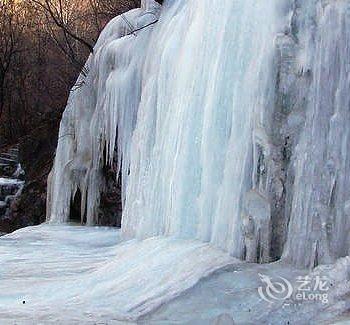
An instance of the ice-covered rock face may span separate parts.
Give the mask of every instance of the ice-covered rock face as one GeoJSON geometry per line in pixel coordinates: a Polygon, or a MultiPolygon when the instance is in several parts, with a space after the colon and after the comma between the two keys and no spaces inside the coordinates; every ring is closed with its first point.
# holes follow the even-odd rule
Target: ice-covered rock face
{"type": "Polygon", "coordinates": [[[349,167],[349,68],[349,11],[347,1],[251,0],[238,1],[222,0],[215,4],[208,0],[166,0],[162,8],[154,0],[145,0],[141,7],[114,19],[104,30],[77,83],[73,89],[62,121],[55,165],[49,180],[48,217],[52,222],[68,221],[70,201],[78,187],[82,194],[82,217],[86,212],[87,224],[95,223],[100,193],[104,185],[101,168],[112,161],[116,151],[122,176],[124,205],[122,231],[124,238],[144,238],[161,235],[200,239],[228,251],[233,256],[253,261],[266,262],[283,257],[299,266],[313,266],[349,254],[349,180],[346,171],[349,167]]]}
{"type": "Polygon", "coordinates": [[[310,75],[311,83],[307,96],[305,125],[293,155],[293,167],[295,175],[294,185],[288,190],[293,193],[291,203],[291,216],[289,227],[288,239],[285,255],[292,262],[299,265],[314,265],[331,262],[336,258],[349,255],[349,216],[347,208],[350,196],[349,180],[350,156],[350,136],[349,132],[350,110],[350,7],[348,1],[322,1],[317,4],[312,28],[306,29],[301,29],[299,33],[305,33],[308,41],[302,53],[306,60],[302,67],[301,73],[310,75]]]}

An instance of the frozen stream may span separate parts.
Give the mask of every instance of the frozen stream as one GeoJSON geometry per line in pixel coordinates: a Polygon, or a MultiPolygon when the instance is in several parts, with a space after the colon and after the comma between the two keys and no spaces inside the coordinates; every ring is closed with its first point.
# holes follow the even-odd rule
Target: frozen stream
{"type": "Polygon", "coordinates": [[[348,267],[348,260],[344,260],[332,269],[324,272],[332,277],[334,288],[329,294],[330,300],[327,305],[321,302],[297,303],[292,299],[267,303],[258,295],[258,287],[262,285],[258,273],[277,279],[279,275],[290,280],[293,285],[298,276],[304,276],[306,272],[277,264],[263,265],[249,264],[235,260],[226,254],[205,244],[195,241],[160,237],[139,241],[134,240],[120,243],[118,233],[115,229],[66,225],[55,226],[43,225],[24,229],[0,238],[0,324],[9,324],[114,324],[132,322],[151,324],[212,324],[220,318],[224,320],[223,324],[230,324],[229,320],[235,319],[235,324],[253,324],[258,322],[276,324],[306,324],[321,317],[330,319],[343,312],[348,302],[343,298],[341,306],[337,303],[339,294],[338,280],[345,289],[347,284],[341,280],[341,276],[348,267]]]}

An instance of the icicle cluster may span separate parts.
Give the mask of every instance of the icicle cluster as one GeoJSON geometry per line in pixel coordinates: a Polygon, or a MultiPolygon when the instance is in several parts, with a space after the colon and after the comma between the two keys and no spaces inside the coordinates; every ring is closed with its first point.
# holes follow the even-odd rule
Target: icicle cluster
{"type": "MultiPolygon", "coordinates": [[[[118,175],[121,168],[123,175],[127,175],[130,158],[129,146],[136,120],[138,106],[141,98],[142,69],[146,51],[154,22],[158,19],[160,7],[154,0],[147,0],[142,2],[141,8],[133,10],[112,20],[103,31],[78,80],[71,92],[61,123],[58,144],[54,166],[48,181],[48,199],[47,214],[50,221],[59,223],[68,221],[71,201],[78,189],[82,192],[81,213],[82,218],[86,217],[86,223],[90,225],[95,223],[100,194],[104,187],[104,180],[101,170],[105,164],[112,163],[117,142],[118,170],[118,175]]],[[[126,187],[126,177],[123,177],[123,187],[126,187]]]]}

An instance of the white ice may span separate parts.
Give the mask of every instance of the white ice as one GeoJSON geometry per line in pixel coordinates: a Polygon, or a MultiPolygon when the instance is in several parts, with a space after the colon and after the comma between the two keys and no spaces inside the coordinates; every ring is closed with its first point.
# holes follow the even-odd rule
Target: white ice
{"type": "Polygon", "coordinates": [[[201,279],[220,269],[238,262],[225,253],[200,242],[161,237],[140,241],[134,240],[129,242],[119,243],[119,233],[115,229],[61,225],[43,225],[37,227],[27,228],[0,238],[0,324],[11,323],[15,319],[17,324],[32,322],[36,324],[56,321],[68,324],[79,322],[85,324],[101,321],[120,321],[135,320],[148,313],[195,285],[201,279]]]}
{"type": "MultiPolygon", "coordinates": [[[[111,22],[102,33],[86,65],[87,76],[81,75],[71,94],[61,124],[59,140],[54,167],[49,179],[48,218],[53,223],[66,222],[69,218],[70,201],[79,187],[82,194],[82,217],[87,212],[87,224],[95,223],[100,193],[105,188],[101,167],[113,159],[115,144],[117,148],[118,165],[122,172],[124,210],[122,220],[122,234],[125,239],[150,237],[161,235],[203,240],[227,251],[236,257],[243,257],[242,204],[246,192],[252,189],[252,150],[254,129],[264,127],[266,112],[274,98],[268,84],[273,82],[273,66],[265,63],[272,60],[274,52],[274,39],[278,29],[276,0],[269,0],[259,4],[252,0],[235,2],[224,0],[213,6],[211,1],[166,1],[157,23],[132,35],[124,20],[119,16],[111,22]]],[[[144,26],[158,18],[160,8],[153,0],[143,1],[143,7],[124,14],[133,26],[144,26]]],[[[260,224],[269,232],[269,220],[255,221],[260,224]]]]}
{"type": "Polygon", "coordinates": [[[302,266],[316,265],[320,263],[333,263],[337,258],[347,256],[350,251],[350,214],[349,205],[350,191],[349,182],[350,156],[350,133],[349,128],[350,112],[349,108],[350,98],[350,26],[349,1],[335,1],[325,2],[321,1],[316,5],[312,5],[308,2],[304,2],[302,9],[305,13],[311,12],[306,7],[311,6],[316,13],[312,20],[306,18],[306,26],[302,26],[300,32],[304,38],[302,55],[308,59],[302,61],[301,70],[312,76],[312,82],[307,98],[305,126],[293,156],[293,167],[295,171],[295,180],[294,185],[290,190],[293,197],[291,204],[291,214],[288,239],[284,254],[287,259],[294,264],[302,266]]]}
{"type": "Polygon", "coordinates": [[[172,317],[180,319],[179,310],[184,311],[184,321],[194,321],[196,310],[205,321],[221,316],[246,324],[249,318],[278,324],[287,317],[298,324],[305,320],[336,317],[348,309],[349,275],[349,221],[350,210],[349,195],[350,142],[349,121],[349,13],[347,1],[240,0],[236,1],[182,0],[166,1],[162,9],[152,0],[144,0],[141,7],[111,21],[101,35],[76,85],[72,90],[62,121],[54,167],[49,179],[48,222],[62,224],[69,220],[70,201],[79,187],[82,194],[82,217],[86,212],[88,225],[95,224],[100,194],[104,187],[102,167],[112,161],[116,151],[121,172],[124,208],[121,233],[91,228],[46,225],[21,231],[0,240],[1,283],[0,292],[7,292],[0,315],[6,321],[16,314],[24,321],[35,315],[37,321],[88,321],[152,319],[165,322],[172,317]],[[326,306],[310,303],[267,306],[256,299],[257,272],[289,276],[306,273],[280,263],[289,262],[304,268],[335,261],[342,257],[336,264],[315,270],[334,278],[330,304],[326,306]],[[235,274],[225,272],[183,294],[199,280],[218,269],[238,263],[233,257],[268,263],[275,236],[279,236],[279,258],[284,253],[282,262],[266,266],[240,264],[242,271],[235,274]],[[180,297],[159,313],[153,313],[157,307],[182,293],[180,297]],[[238,291],[238,297],[226,292],[227,287],[238,291]],[[132,31],[152,23],[159,21],[133,34],[132,31]],[[287,136],[294,141],[287,147],[287,136]]]}
{"type": "Polygon", "coordinates": [[[268,303],[260,297],[257,288],[262,285],[258,273],[277,279],[281,276],[295,283],[298,276],[307,275],[306,271],[295,269],[282,263],[260,265],[242,262],[232,258],[223,252],[197,241],[160,237],[145,240],[120,243],[120,235],[116,229],[96,227],[84,227],[72,225],[43,225],[35,227],[26,228],[0,238],[0,324],[12,324],[124,324],[128,323],[149,324],[215,324],[216,319],[226,319],[223,325],[234,324],[226,321],[232,319],[237,324],[284,324],[288,321],[292,324],[318,324],[322,320],[337,320],[347,310],[350,300],[345,296],[350,286],[347,275],[350,270],[350,259],[342,259],[334,266],[317,268],[311,275],[327,276],[333,285],[329,293],[329,303],[313,302],[300,303],[292,299],[268,303]]]}

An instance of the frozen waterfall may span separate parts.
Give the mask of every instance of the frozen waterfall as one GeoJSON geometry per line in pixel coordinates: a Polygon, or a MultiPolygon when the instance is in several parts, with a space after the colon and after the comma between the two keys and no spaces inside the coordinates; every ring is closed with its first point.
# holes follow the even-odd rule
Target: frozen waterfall
{"type": "MultiPolygon", "coordinates": [[[[219,0],[164,0],[162,7],[155,0],[142,0],[142,7],[115,18],[106,26],[71,93],[61,123],[55,162],[48,181],[48,224],[28,228],[0,237],[0,322],[47,323],[87,324],[136,322],[140,324],[232,324],[306,324],[333,323],[349,316],[350,293],[350,188],[349,183],[350,155],[350,0],[219,0]],[[65,225],[71,220],[71,202],[80,197],[81,221],[89,225],[99,224],[100,199],[108,185],[106,170],[112,166],[121,177],[123,212],[121,229],[65,225]],[[304,278],[314,282],[328,279],[327,302],[297,298],[299,281],[304,278]],[[261,295],[261,290],[281,292],[288,287],[289,296],[272,301],[261,295]]],[[[324,288],[314,286],[313,297],[325,293],[324,288]]]]}
{"type": "Polygon", "coordinates": [[[72,90],[61,124],[59,140],[54,167],[49,179],[48,220],[60,223],[68,222],[70,202],[78,189],[82,192],[81,214],[89,225],[95,224],[100,195],[104,187],[102,167],[117,158],[118,169],[121,173],[123,197],[122,235],[124,239],[170,236],[186,239],[197,239],[229,252],[233,256],[252,262],[268,262],[283,257],[294,264],[304,267],[326,263],[348,254],[349,210],[349,132],[347,128],[349,120],[349,5],[347,1],[251,0],[222,0],[215,4],[208,0],[168,0],[161,6],[153,0],[144,0],[141,7],[112,20],[102,33],[76,85],[72,90]]]}
{"type": "MultiPolygon", "coordinates": [[[[274,51],[273,43],[277,26],[275,19],[275,0],[259,4],[254,1],[233,2],[226,0],[213,7],[210,1],[170,1],[166,3],[156,27],[150,27],[133,34],[120,16],[111,22],[102,34],[86,66],[87,76],[82,75],[72,92],[62,122],[56,160],[50,183],[49,217],[51,221],[67,221],[71,196],[79,187],[83,194],[82,208],[87,207],[87,222],[92,225],[99,196],[98,191],[103,184],[99,169],[103,163],[113,160],[114,146],[117,142],[119,163],[121,167],[125,202],[122,229],[125,238],[144,238],[159,235],[171,235],[188,238],[197,238],[214,244],[240,257],[243,253],[242,218],[243,204],[248,210],[261,203],[266,211],[260,211],[253,222],[264,231],[269,229],[268,203],[262,194],[245,195],[254,185],[251,178],[253,130],[263,129],[265,110],[273,101],[273,93],[267,85],[273,83],[270,62],[274,51]],[[249,197],[258,201],[248,203],[249,197]]],[[[154,1],[145,1],[141,9],[130,12],[125,15],[135,28],[144,25],[157,18],[160,10],[154,1]]],[[[262,243],[268,245],[268,237],[262,243]]]]}
{"type": "MultiPolygon", "coordinates": [[[[152,36],[150,50],[146,59],[144,87],[136,126],[132,140],[130,169],[122,227],[123,234],[129,238],[137,237],[142,238],[163,235],[200,239],[230,252],[237,257],[241,257],[243,249],[242,226],[242,204],[245,194],[253,186],[251,178],[253,129],[263,124],[263,109],[271,100],[268,87],[271,65],[266,65],[273,55],[273,42],[276,31],[274,16],[275,0],[258,4],[254,1],[235,2],[223,0],[212,9],[209,1],[179,1],[164,11],[158,26],[152,36]],[[154,60],[155,56],[160,58],[160,63],[154,60]],[[208,21],[208,8],[211,12],[208,21]]],[[[267,213],[261,212],[259,217],[268,218],[267,213]]],[[[256,222],[269,223],[268,219],[256,222]]]]}

